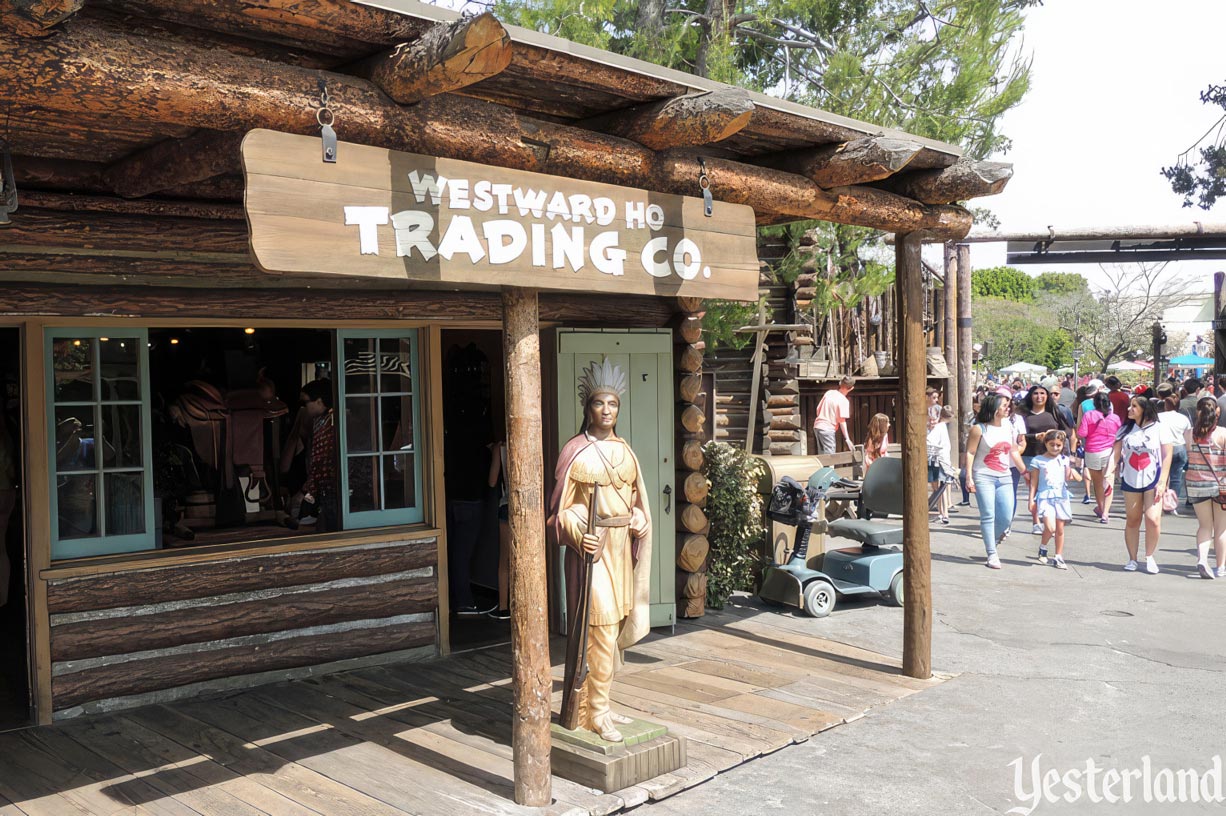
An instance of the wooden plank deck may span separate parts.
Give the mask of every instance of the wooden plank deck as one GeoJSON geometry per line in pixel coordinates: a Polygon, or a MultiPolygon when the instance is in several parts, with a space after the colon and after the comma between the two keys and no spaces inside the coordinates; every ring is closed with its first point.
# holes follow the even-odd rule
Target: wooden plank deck
{"type": "MultiPolygon", "coordinates": [[[[667,725],[689,740],[688,766],[632,788],[606,794],[554,777],[554,805],[541,811],[512,804],[510,652],[507,646],[462,654],[429,663],[403,663],[268,686],[208,699],[170,703],[0,735],[0,814],[7,816],[145,814],[152,816],[244,816],[248,814],[366,816],[541,813],[574,816],[609,814],[678,792],[737,765],[862,716],[866,711],[939,683],[903,677],[896,659],[811,635],[787,617],[742,608],[679,623],[674,634],[654,634],[632,650],[612,692],[615,705],[627,713],[667,725]]],[[[562,641],[554,641],[555,709],[560,703],[562,641]]]]}

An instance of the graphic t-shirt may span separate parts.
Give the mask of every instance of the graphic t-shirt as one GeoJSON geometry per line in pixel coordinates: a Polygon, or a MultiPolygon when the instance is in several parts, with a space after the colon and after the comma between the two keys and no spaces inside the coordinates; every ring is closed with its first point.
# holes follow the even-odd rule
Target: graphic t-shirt
{"type": "Polygon", "coordinates": [[[1056,457],[1049,457],[1046,453],[1034,457],[1030,465],[1030,469],[1037,472],[1039,481],[1036,490],[1036,501],[1045,499],[1056,500],[1066,500],[1069,496],[1067,481],[1066,477],[1069,460],[1067,456],[1062,454],[1056,457]]]}
{"type": "Polygon", "coordinates": [[[1007,422],[999,426],[988,424],[979,426],[982,434],[973,465],[973,472],[985,472],[993,476],[1001,476],[1008,475],[1012,465],[1011,456],[1016,440],[1015,429],[1007,422]]]}
{"type": "Polygon", "coordinates": [[[1162,457],[1162,446],[1165,434],[1159,422],[1153,422],[1143,428],[1134,425],[1123,428],[1117,436],[1117,440],[1122,440],[1122,459],[1121,478],[1128,487],[1140,490],[1152,487],[1157,483],[1162,457]]]}

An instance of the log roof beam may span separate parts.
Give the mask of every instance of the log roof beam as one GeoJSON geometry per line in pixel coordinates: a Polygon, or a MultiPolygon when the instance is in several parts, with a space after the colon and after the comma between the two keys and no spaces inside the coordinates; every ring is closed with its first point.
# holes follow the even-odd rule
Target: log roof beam
{"type": "Polygon", "coordinates": [[[46,37],[54,33],[53,28],[75,14],[83,7],[85,0],[0,0],[0,30],[8,30],[25,37],[46,37]]]}
{"type": "Polygon", "coordinates": [[[756,161],[762,165],[796,173],[812,180],[825,189],[873,182],[888,178],[902,170],[925,148],[919,143],[882,136],[872,136],[815,148],[788,151],[763,157],[756,161]]]}
{"type": "Polygon", "coordinates": [[[398,103],[411,104],[431,96],[460,89],[500,73],[509,65],[512,53],[511,40],[507,31],[491,13],[485,13],[474,17],[462,17],[454,21],[437,23],[418,39],[397,46],[360,63],[353,72],[372,81],[398,103]]]}
{"type": "Polygon", "coordinates": [[[168,189],[203,181],[217,176],[241,173],[240,145],[243,133],[236,131],[222,131],[202,130],[183,139],[169,139],[131,155],[111,165],[103,174],[103,178],[115,193],[126,198],[137,198],[168,189]]]}
{"type": "Polygon", "coordinates": [[[701,146],[721,141],[739,132],[749,124],[755,108],[747,92],[737,87],[686,95],[607,114],[581,122],[578,126],[633,140],[655,150],[677,147],[701,146]]]}
{"type": "MultiPolygon", "coordinates": [[[[18,105],[34,105],[69,115],[97,112],[143,121],[228,130],[262,127],[301,134],[318,133],[314,112],[320,72],[187,46],[175,41],[129,36],[122,30],[84,18],[67,22],[59,37],[25,42],[0,35],[0,61],[9,65],[10,79],[2,93],[18,105]],[[92,82],[82,86],[80,72],[88,70],[92,82]]],[[[341,139],[399,150],[684,195],[697,195],[697,155],[670,151],[659,154],[636,142],[575,127],[534,119],[499,105],[457,95],[434,96],[410,107],[394,103],[369,81],[324,71],[341,139]]],[[[897,232],[932,230],[951,239],[963,236],[971,226],[970,214],[958,207],[930,207],[880,189],[850,186],[824,191],[814,182],[787,172],[711,157],[707,161],[714,198],[749,205],[760,213],[776,212],[798,219],[820,219],[897,232]]]]}
{"type": "Polygon", "coordinates": [[[982,161],[963,158],[943,169],[925,170],[893,177],[882,185],[886,189],[927,204],[943,204],[997,194],[1003,190],[1013,175],[1013,166],[1009,163],[982,161]]]}

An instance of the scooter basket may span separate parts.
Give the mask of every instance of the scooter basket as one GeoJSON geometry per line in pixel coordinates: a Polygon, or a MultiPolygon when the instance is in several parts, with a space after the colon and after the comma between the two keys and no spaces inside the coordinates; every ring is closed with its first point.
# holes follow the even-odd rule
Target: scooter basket
{"type": "Polygon", "coordinates": [[[793,526],[806,522],[810,514],[811,500],[806,488],[791,477],[785,476],[774,486],[766,512],[767,517],[773,521],[793,526]]]}

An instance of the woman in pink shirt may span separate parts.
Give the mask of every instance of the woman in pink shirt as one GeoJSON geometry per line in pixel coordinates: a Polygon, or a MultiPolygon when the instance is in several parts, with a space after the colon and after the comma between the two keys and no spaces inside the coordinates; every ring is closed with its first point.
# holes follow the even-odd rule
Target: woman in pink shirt
{"type": "Polygon", "coordinates": [[[1119,417],[1114,413],[1109,397],[1100,391],[1092,397],[1092,409],[1084,412],[1077,429],[1077,436],[1084,441],[1085,453],[1085,467],[1089,472],[1092,491],[1096,501],[1094,512],[1105,525],[1109,520],[1109,511],[1113,492],[1112,485],[1104,479],[1116,435],[1122,425],[1119,417]]]}

